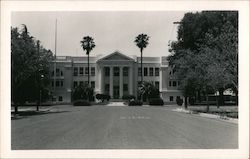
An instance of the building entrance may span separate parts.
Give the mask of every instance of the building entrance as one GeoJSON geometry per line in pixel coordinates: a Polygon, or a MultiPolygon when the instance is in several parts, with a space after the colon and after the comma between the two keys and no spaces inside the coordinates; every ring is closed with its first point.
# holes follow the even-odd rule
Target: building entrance
{"type": "Polygon", "coordinates": [[[119,86],[114,86],[113,91],[113,98],[115,99],[119,99],[120,95],[119,94],[119,86]]]}

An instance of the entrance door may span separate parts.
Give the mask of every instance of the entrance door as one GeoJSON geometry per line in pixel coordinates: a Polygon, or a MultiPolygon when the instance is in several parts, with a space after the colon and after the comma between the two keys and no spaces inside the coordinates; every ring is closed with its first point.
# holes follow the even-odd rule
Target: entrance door
{"type": "Polygon", "coordinates": [[[113,91],[113,98],[115,99],[119,99],[119,95],[120,97],[119,92],[119,86],[114,86],[113,91]]]}

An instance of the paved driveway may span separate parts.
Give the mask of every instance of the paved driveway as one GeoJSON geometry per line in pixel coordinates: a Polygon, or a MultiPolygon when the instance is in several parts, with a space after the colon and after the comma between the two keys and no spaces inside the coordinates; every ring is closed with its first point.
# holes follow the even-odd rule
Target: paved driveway
{"type": "Polygon", "coordinates": [[[211,149],[238,148],[238,125],[213,119],[206,118],[178,112],[173,112],[171,107],[115,107],[99,106],[83,107],[61,106],[59,107],[53,107],[51,113],[41,115],[27,116],[23,118],[11,121],[11,135],[12,149],[211,149]]]}

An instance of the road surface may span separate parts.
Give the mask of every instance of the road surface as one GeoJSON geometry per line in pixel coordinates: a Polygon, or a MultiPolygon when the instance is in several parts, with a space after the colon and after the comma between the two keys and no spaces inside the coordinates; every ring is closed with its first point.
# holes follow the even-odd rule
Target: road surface
{"type": "Polygon", "coordinates": [[[16,150],[43,149],[229,149],[238,148],[238,125],[214,119],[206,118],[184,113],[171,111],[173,108],[165,106],[165,107],[154,106],[148,107],[130,107],[126,106],[120,107],[97,106],[85,107],[63,106],[57,106],[48,114],[28,116],[24,116],[23,118],[17,119],[11,121],[11,141],[12,149],[16,150]]]}

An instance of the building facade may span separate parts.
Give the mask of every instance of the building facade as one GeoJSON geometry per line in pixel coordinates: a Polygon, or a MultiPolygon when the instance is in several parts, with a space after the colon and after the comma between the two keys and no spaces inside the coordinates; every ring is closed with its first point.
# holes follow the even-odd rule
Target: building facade
{"type": "MultiPolygon", "coordinates": [[[[165,57],[143,57],[143,70],[141,70],[140,63],[141,60],[140,57],[132,56],[127,56],[117,51],[115,52],[103,57],[99,56],[94,57],[90,57],[89,61],[90,63],[90,83],[94,90],[95,94],[100,93],[105,94],[109,94],[111,97],[111,99],[121,99],[123,95],[137,95],[137,88],[142,76],[144,81],[152,82],[159,90],[162,98],[165,102],[169,103],[174,102],[178,96],[182,98],[182,94],[178,88],[180,84],[179,80],[175,76],[173,71],[168,67],[168,63],[165,57]]],[[[73,101],[71,101],[71,94],[73,90],[76,86],[88,81],[88,76],[87,57],[79,57],[61,56],[56,57],[56,61],[51,69],[52,75],[51,87],[54,95],[53,97],[55,102],[69,103],[73,101]]]]}

